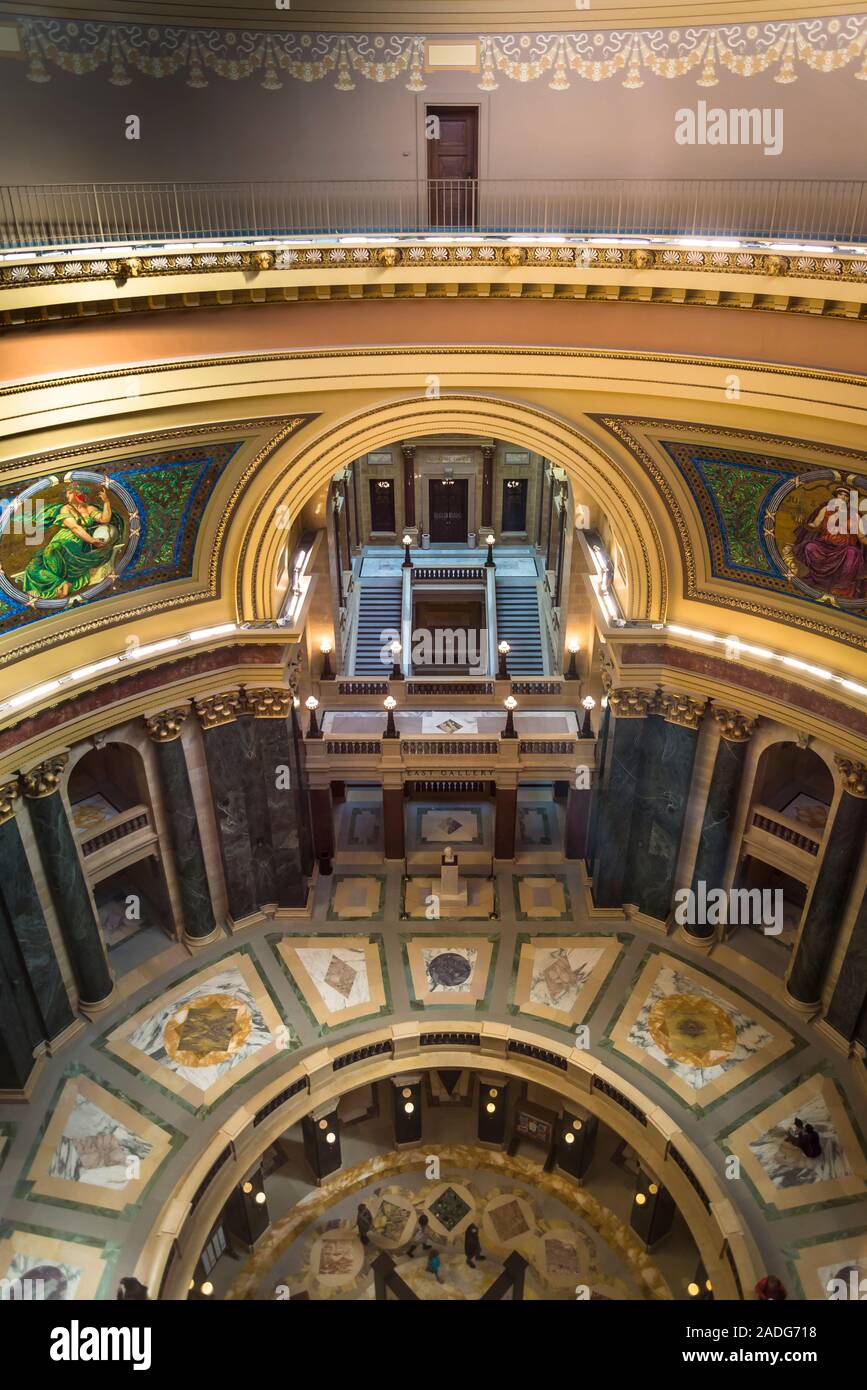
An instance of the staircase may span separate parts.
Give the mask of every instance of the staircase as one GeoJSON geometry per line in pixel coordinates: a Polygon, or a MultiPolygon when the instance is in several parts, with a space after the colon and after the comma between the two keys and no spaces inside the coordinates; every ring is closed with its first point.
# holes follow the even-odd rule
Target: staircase
{"type": "Polygon", "coordinates": [[[509,642],[511,651],[507,659],[509,674],[515,676],[545,674],[540,623],[538,591],[536,580],[520,578],[501,578],[497,576],[496,584],[497,640],[509,642]]]}
{"type": "Polygon", "coordinates": [[[391,631],[399,636],[401,627],[401,606],[402,582],[400,578],[372,578],[361,582],[359,590],[358,622],[352,674],[387,677],[392,667],[382,662],[381,653],[385,640],[382,634],[391,631]]]}

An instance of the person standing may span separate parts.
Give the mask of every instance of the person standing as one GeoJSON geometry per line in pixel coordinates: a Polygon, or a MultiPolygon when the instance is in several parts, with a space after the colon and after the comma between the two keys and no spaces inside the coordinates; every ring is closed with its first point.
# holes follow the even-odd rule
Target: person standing
{"type": "Polygon", "coordinates": [[[443,1284],[444,1280],[441,1274],[441,1257],[437,1250],[432,1248],[428,1256],[426,1268],[428,1272],[433,1274],[439,1284],[443,1284]]]}
{"type": "Polygon", "coordinates": [[[482,1253],[478,1228],[475,1224],[471,1223],[467,1228],[464,1239],[464,1251],[467,1265],[471,1268],[475,1268],[475,1260],[483,1260],[487,1257],[482,1253]]]}
{"type": "Polygon", "coordinates": [[[413,1257],[416,1246],[420,1244],[423,1252],[431,1249],[429,1226],[429,1218],[427,1214],[423,1212],[418,1217],[416,1228],[407,1252],[408,1257],[413,1257]]]}
{"type": "Polygon", "coordinates": [[[369,1244],[369,1233],[373,1225],[373,1217],[368,1207],[364,1203],[360,1203],[357,1210],[356,1222],[357,1230],[360,1241],[365,1246],[369,1244]]]}

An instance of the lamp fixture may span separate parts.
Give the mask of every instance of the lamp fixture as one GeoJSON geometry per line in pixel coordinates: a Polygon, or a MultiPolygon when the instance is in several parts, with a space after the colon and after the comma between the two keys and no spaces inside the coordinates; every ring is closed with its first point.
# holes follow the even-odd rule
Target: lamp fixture
{"type": "Polygon", "coordinates": [[[412,542],[412,538],[406,533],[402,539],[405,550],[403,568],[412,568],[413,566],[410,549],[412,542]]]}
{"type": "Polygon", "coordinates": [[[242,1190],[245,1194],[249,1195],[253,1189],[253,1184],[249,1181],[247,1181],[242,1184],[242,1190]]]}
{"type": "Polygon", "coordinates": [[[594,738],[591,719],[591,712],[597,703],[593,696],[587,695],[582,699],[581,704],[584,711],[584,714],[581,726],[581,738],[594,738]]]}
{"type": "Polygon", "coordinates": [[[636,1194],[635,1199],[635,1203],[640,1206],[643,1206],[646,1202],[647,1199],[645,1194],[640,1192],[636,1194]]]}
{"type": "Polygon", "coordinates": [[[498,679],[508,679],[509,675],[507,663],[507,658],[511,650],[511,645],[504,640],[499,642],[497,647],[499,659],[498,668],[498,679]]]}
{"type": "Polygon", "coordinates": [[[320,642],[320,652],[323,658],[320,676],[320,680],[333,680],[333,672],[331,664],[331,657],[332,645],[330,639],[326,637],[320,642]]]}
{"type": "Polygon", "coordinates": [[[518,703],[514,696],[510,695],[503,701],[507,712],[506,726],[500,738],[513,739],[517,738],[513,715],[518,703]]]}
{"type": "Polygon", "coordinates": [[[255,1200],[256,1204],[260,1205],[264,1205],[266,1201],[266,1194],[264,1190],[260,1190],[260,1191],[256,1193],[255,1200]]]}
{"type": "Polygon", "coordinates": [[[212,1295],[214,1291],[214,1284],[208,1280],[201,1285],[201,1292],[206,1298],[212,1295]]]}
{"type": "Polygon", "coordinates": [[[330,1131],[325,1135],[326,1141],[329,1145],[333,1145],[336,1141],[336,1134],[332,1131],[330,1131]]]}
{"type": "Polygon", "coordinates": [[[488,1114],[494,1114],[496,1111],[496,1107],[494,1103],[488,1102],[486,1106],[486,1110],[488,1114]]]}
{"type": "Polygon", "coordinates": [[[566,1132],[563,1137],[564,1137],[564,1142],[571,1145],[575,1142],[575,1135],[571,1132],[566,1132]]]}
{"type": "Polygon", "coordinates": [[[318,739],[322,737],[322,732],[316,717],[316,711],[319,705],[319,700],[314,696],[310,694],[305,701],[305,705],[309,713],[309,723],[306,737],[309,739],[318,739]]]}
{"type": "Polygon", "coordinates": [[[578,654],[580,650],[580,643],[577,639],[573,638],[567,642],[567,649],[569,653],[569,662],[565,677],[568,680],[574,680],[578,678],[577,666],[576,662],[578,654]]]}
{"type": "Polygon", "coordinates": [[[495,568],[495,564],[493,552],[493,547],[495,539],[493,535],[490,534],[486,536],[485,541],[487,548],[486,567],[490,567],[495,568]]]}
{"type": "Polygon", "coordinates": [[[411,1101],[407,1101],[404,1106],[404,1110],[406,1114],[411,1115],[414,1111],[414,1105],[411,1101]]]}
{"type": "Polygon", "coordinates": [[[395,739],[399,738],[399,733],[396,727],[394,717],[394,712],[397,702],[393,696],[389,695],[384,698],[383,704],[387,712],[387,722],[383,737],[387,739],[395,739]]]}
{"type": "Polygon", "coordinates": [[[400,663],[400,657],[402,649],[402,645],[400,641],[396,639],[391,642],[390,647],[392,658],[392,670],[389,677],[390,680],[403,681],[403,674],[400,663]]]}

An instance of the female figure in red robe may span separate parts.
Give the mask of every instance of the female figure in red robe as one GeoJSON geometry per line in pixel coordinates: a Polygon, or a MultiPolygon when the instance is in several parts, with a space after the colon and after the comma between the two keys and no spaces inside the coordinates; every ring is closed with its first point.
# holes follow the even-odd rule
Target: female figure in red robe
{"type": "Polygon", "coordinates": [[[849,489],[837,488],[833,496],[821,505],[796,531],[792,551],[793,555],[807,570],[807,582],[823,592],[844,599],[861,599],[867,589],[867,537],[858,525],[853,530],[849,525],[849,489]]]}

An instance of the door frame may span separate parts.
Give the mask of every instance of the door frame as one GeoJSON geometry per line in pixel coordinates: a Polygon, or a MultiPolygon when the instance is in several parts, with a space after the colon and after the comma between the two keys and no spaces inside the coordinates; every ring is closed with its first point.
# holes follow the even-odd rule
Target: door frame
{"type": "Polygon", "coordinates": [[[416,460],[416,470],[421,486],[421,513],[420,534],[430,534],[430,507],[429,482],[431,478],[440,479],[451,476],[456,479],[468,478],[467,500],[467,517],[468,535],[477,536],[478,530],[477,520],[479,501],[477,494],[480,487],[481,449],[473,444],[463,449],[457,444],[454,450],[470,454],[471,462],[445,464],[438,458],[416,460]]]}
{"type": "Polygon", "coordinates": [[[430,493],[432,485],[449,482],[462,490],[466,509],[465,513],[466,531],[462,539],[460,535],[447,541],[437,540],[431,535],[431,544],[443,544],[448,545],[466,543],[470,532],[469,522],[470,508],[470,494],[471,490],[470,481],[467,477],[460,475],[431,474],[427,477],[426,482],[428,497],[428,524],[431,525],[430,493]]]}

